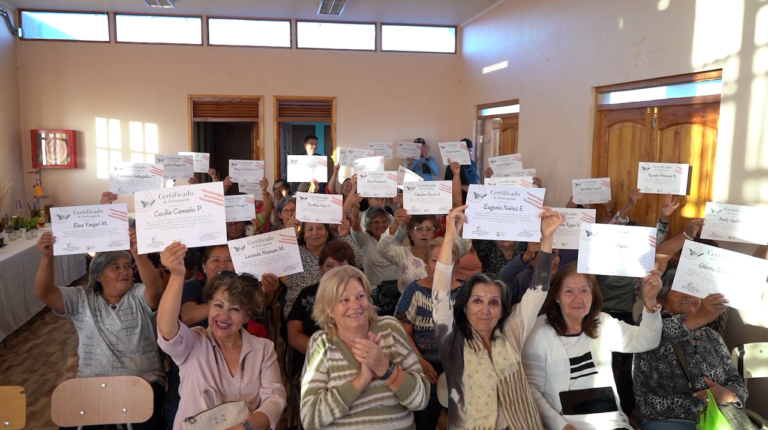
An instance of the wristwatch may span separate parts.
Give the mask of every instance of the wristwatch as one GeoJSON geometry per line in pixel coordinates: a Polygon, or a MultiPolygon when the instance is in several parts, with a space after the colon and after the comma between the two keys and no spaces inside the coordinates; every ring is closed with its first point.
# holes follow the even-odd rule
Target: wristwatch
{"type": "Polygon", "coordinates": [[[247,430],[253,430],[253,427],[251,423],[246,420],[241,423],[244,427],[247,430]]]}

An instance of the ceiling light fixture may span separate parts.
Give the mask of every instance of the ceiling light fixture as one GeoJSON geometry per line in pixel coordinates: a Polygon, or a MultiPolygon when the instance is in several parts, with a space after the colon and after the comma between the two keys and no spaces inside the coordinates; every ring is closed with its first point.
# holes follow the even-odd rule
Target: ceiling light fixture
{"type": "Polygon", "coordinates": [[[173,0],[144,0],[144,1],[149,7],[158,8],[174,8],[174,5],[173,0]]]}
{"type": "Polygon", "coordinates": [[[336,16],[341,15],[348,0],[321,0],[318,12],[319,15],[334,15],[336,16]]]}

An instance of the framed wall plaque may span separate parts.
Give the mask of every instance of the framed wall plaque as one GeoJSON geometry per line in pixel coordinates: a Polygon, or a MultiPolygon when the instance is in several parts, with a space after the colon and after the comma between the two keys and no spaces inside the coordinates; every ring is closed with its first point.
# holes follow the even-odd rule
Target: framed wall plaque
{"type": "Polygon", "coordinates": [[[76,130],[62,130],[39,129],[31,131],[32,168],[55,168],[68,169],[77,167],[76,146],[76,130]]]}

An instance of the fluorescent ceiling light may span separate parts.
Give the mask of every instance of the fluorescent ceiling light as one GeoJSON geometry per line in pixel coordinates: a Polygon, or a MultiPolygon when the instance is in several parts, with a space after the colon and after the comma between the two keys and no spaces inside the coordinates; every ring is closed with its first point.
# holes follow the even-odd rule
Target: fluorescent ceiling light
{"type": "Polygon", "coordinates": [[[149,6],[155,8],[174,8],[173,0],[144,0],[145,3],[149,6]]]}

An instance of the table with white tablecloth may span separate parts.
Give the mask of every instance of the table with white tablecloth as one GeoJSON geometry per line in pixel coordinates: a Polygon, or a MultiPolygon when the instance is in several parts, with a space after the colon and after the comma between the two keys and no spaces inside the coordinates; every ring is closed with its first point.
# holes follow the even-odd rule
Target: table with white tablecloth
{"type": "MultiPolygon", "coordinates": [[[[0,249],[0,340],[4,339],[30,319],[44,307],[43,303],[34,295],[34,281],[42,256],[36,246],[39,235],[46,231],[50,231],[50,228],[38,230],[38,237],[27,239],[23,236],[13,241],[9,241],[6,234],[6,246],[0,249]]],[[[55,285],[66,286],[86,274],[86,255],[80,255],[60,256],[54,258],[55,285]]]]}

